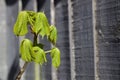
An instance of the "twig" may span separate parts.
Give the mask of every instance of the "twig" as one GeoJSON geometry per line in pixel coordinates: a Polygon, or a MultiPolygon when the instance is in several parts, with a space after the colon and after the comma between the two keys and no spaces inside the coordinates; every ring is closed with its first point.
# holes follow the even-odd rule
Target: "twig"
{"type": "Polygon", "coordinates": [[[51,50],[47,50],[49,51],[45,51],[46,54],[51,52],[51,50]]]}
{"type": "Polygon", "coordinates": [[[20,80],[22,75],[24,72],[28,64],[28,62],[25,62],[23,66],[19,72],[16,78],[16,80],[20,80]]]}

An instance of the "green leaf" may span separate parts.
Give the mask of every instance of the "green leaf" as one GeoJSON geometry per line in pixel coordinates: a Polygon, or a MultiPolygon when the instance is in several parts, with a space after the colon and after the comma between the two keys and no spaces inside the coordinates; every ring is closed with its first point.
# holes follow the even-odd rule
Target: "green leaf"
{"type": "Polygon", "coordinates": [[[31,54],[32,52],[32,46],[33,46],[32,42],[28,39],[25,39],[21,42],[20,47],[20,53],[21,57],[23,60],[28,62],[32,60],[31,54]]]}
{"type": "Polygon", "coordinates": [[[39,33],[43,38],[46,34],[48,36],[50,32],[49,28],[49,24],[47,18],[43,12],[39,12],[36,14],[36,18],[35,25],[33,28],[34,32],[38,34],[39,33]]]}
{"type": "Polygon", "coordinates": [[[28,15],[34,18],[35,18],[36,12],[32,11],[27,11],[28,15]]]}
{"type": "Polygon", "coordinates": [[[60,58],[60,50],[57,48],[53,48],[51,52],[52,61],[52,65],[56,68],[58,68],[60,65],[60,61],[61,63],[60,58]]]}
{"type": "Polygon", "coordinates": [[[28,30],[27,27],[28,19],[28,15],[26,11],[21,11],[18,16],[16,23],[14,25],[14,29],[13,30],[14,34],[18,36],[22,36],[26,34],[27,34],[28,30]]]}
{"type": "Polygon", "coordinates": [[[51,41],[55,46],[57,39],[57,31],[56,27],[52,25],[51,27],[50,25],[50,35],[48,37],[49,41],[51,41]]]}
{"type": "Polygon", "coordinates": [[[46,57],[44,50],[40,48],[37,46],[36,46],[32,48],[32,53],[33,61],[37,63],[43,64],[43,63],[47,62],[46,57]]]}
{"type": "Polygon", "coordinates": [[[32,11],[27,11],[28,15],[29,15],[28,19],[31,26],[33,27],[35,23],[36,14],[38,14],[36,12],[32,11]]]}

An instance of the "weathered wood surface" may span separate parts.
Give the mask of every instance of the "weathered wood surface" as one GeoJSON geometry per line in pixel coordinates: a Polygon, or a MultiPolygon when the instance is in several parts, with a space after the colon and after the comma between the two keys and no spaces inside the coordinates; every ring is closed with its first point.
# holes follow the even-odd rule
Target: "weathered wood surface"
{"type": "Polygon", "coordinates": [[[7,45],[7,40],[8,42],[6,32],[7,32],[6,29],[7,29],[6,20],[6,13],[5,15],[6,11],[6,6],[4,1],[2,0],[0,0],[0,6],[1,4],[0,9],[0,80],[7,80],[7,75],[9,71],[8,72],[8,67],[9,69],[11,65],[7,66],[9,65],[5,63],[8,63],[7,57],[8,59],[7,55],[9,55],[10,57],[9,53],[7,54],[7,47],[6,49],[7,45]]]}
{"type": "Polygon", "coordinates": [[[5,4],[6,2],[6,13],[5,11],[6,17],[6,27],[7,25],[6,30],[6,37],[7,43],[5,48],[6,48],[7,59],[8,71],[8,75],[7,80],[14,80],[17,72],[18,72],[19,68],[19,54],[18,50],[19,42],[19,38],[14,35],[13,32],[13,26],[16,20],[18,13],[18,1],[16,0],[6,0],[5,4]]]}
{"type": "Polygon", "coordinates": [[[98,64],[98,71],[100,80],[120,80],[120,38],[119,34],[120,36],[120,31],[117,29],[120,29],[120,0],[97,0],[97,7],[96,20],[97,18],[96,24],[97,22],[96,27],[97,29],[99,34],[98,35],[98,46],[99,52],[98,50],[99,56],[98,54],[99,59],[98,64]]]}
{"type": "Polygon", "coordinates": [[[93,18],[92,13],[92,0],[74,0],[72,1],[73,5],[72,3],[73,9],[73,30],[72,28],[73,32],[74,44],[75,48],[74,46],[75,60],[75,67],[76,77],[75,75],[76,80],[94,80],[94,56],[93,41],[93,29],[92,16],[93,18]]]}
{"type": "Polygon", "coordinates": [[[69,45],[69,37],[68,22],[68,5],[67,0],[57,0],[57,2],[55,4],[55,24],[58,30],[58,36],[57,45],[58,47],[61,51],[61,65],[58,70],[58,80],[70,80],[71,76],[70,78],[70,60],[69,45]]]}

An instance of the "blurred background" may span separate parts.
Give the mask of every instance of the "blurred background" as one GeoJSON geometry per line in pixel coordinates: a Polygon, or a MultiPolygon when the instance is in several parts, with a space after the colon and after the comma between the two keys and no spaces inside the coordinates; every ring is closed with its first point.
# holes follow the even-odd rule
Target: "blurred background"
{"type": "MultiPolygon", "coordinates": [[[[44,11],[44,12],[48,18],[49,22],[50,23],[56,25],[56,26],[58,30],[58,38],[57,45],[58,47],[61,51],[61,65],[57,70],[52,67],[51,64],[51,59],[49,54],[47,55],[48,63],[42,66],[32,63],[30,63],[27,67],[27,69],[22,77],[22,80],[120,80],[120,0],[0,0],[0,80],[15,80],[16,75],[19,71],[24,62],[19,58],[19,43],[24,37],[27,38],[32,39],[29,32],[26,36],[22,37],[18,37],[14,36],[13,31],[13,26],[16,20],[18,13],[23,10],[32,10],[37,12],[40,11],[44,11]]],[[[44,39],[38,39],[46,45],[44,49],[48,49],[52,46],[50,44],[46,42],[48,40],[44,39]]]]}

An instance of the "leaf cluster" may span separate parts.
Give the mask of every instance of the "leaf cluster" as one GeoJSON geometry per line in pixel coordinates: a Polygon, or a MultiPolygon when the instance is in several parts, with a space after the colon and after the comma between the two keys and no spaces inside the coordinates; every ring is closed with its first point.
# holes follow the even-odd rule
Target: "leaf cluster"
{"type": "Polygon", "coordinates": [[[57,68],[58,66],[59,68],[60,62],[60,50],[56,47],[57,35],[57,30],[55,26],[49,24],[46,16],[43,12],[39,12],[27,11],[21,11],[18,15],[18,17],[15,24],[14,25],[13,31],[16,36],[23,36],[27,34],[28,32],[28,28],[30,28],[32,34],[34,34],[34,41],[32,42],[31,40],[27,39],[22,40],[21,44],[20,45],[20,54],[22,59],[27,62],[32,62],[32,61],[37,63],[42,64],[46,62],[47,62],[46,55],[47,52],[43,49],[43,44],[39,43],[37,43],[37,39],[39,35],[40,36],[43,38],[46,36],[49,42],[53,44],[54,47],[50,50],[49,50],[52,60],[52,65],[57,68]],[[31,26],[28,26],[29,25],[31,26]]]}

